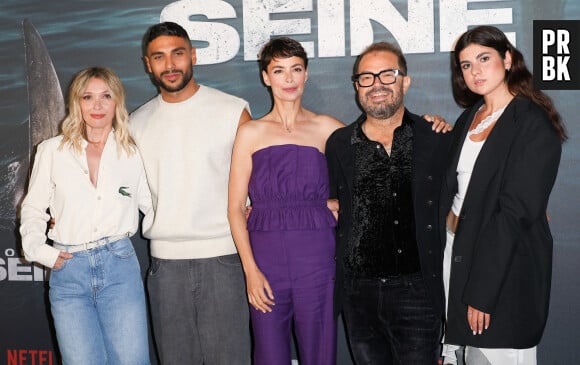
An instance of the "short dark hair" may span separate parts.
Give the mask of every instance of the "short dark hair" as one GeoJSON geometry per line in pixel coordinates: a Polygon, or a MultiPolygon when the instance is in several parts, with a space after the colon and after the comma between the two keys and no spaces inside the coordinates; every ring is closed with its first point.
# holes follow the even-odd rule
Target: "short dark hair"
{"type": "Polygon", "coordinates": [[[359,72],[358,68],[363,57],[370,53],[375,52],[388,52],[393,54],[397,56],[398,62],[398,68],[402,71],[404,75],[407,75],[407,61],[400,48],[395,44],[387,42],[378,42],[370,45],[365,48],[362,53],[359,54],[354,64],[353,69],[353,75],[358,74],[359,72]]]}
{"type": "Polygon", "coordinates": [[[302,59],[306,68],[308,65],[308,58],[306,52],[300,43],[297,41],[287,37],[281,37],[277,38],[274,38],[267,42],[262,48],[259,55],[259,62],[260,70],[267,71],[267,67],[274,58],[283,58],[298,57],[302,59]]]}
{"type": "Polygon", "coordinates": [[[186,40],[189,44],[190,40],[188,33],[183,27],[176,23],[172,22],[163,22],[150,26],[146,31],[142,39],[142,51],[143,55],[147,55],[147,48],[150,43],[157,38],[161,36],[174,36],[182,38],[186,40]]]}

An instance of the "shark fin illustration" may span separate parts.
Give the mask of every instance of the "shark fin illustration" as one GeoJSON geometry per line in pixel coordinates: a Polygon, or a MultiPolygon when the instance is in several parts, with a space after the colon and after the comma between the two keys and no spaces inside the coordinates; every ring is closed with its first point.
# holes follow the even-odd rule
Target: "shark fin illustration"
{"type": "Polygon", "coordinates": [[[58,132],[58,125],[64,117],[65,113],[65,108],[63,95],[58,78],[49,54],[42,38],[32,23],[25,19],[22,24],[24,42],[28,97],[30,116],[29,120],[30,132],[30,150],[40,142],[45,139],[55,136],[58,132]]]}
{"type": "Polygon", "coordinates": [[[22,132],[20,126],[14,127],[10,134],[19,141],[27,143],[23,146],[15,142],[2,159],[7,164],[0,167],[4,172],[0,178],[1,187],[0,194],[0,229],[12,229],[16,221],[18,207],[26,189],[32,156],[35,146],[43,140],[55,136],[58,132],[58,126],[65,114],[65,106],[62,91],[50,56],[42,38],[32,23],[25,19],[22,23],[25,56],[29,114],[28,123],[20,125],[28,130],[22,132]]]}

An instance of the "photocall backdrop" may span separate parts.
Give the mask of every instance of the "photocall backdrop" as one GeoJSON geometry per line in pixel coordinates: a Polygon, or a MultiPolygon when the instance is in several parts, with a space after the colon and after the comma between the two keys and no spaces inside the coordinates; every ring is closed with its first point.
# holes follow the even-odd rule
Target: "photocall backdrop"
{"type": "MultiPolygon", "coordinates": [[[[51,110],[55,105],[34,105],[35,100],[54,91],[54,87],[38,88],[31,96],[27,91],[27,80],[37,80],[26,65],[22,26],[25,19],[35,26],[47,47],[62,90],[66,90],[73,74],[82,68],[94,65],[111,67],[122,79],[126,88],[128,109],[133,110],[156,94],[141,62],[141,37],[149,25],[166,20],[178,22],[187,29],[198,52],[198,64],[194,68],[195,79],[199,82],[242,97],[249,101],[254,117],[260,117],[270,109],[270,96],[261,82],[256,59],[260,46],[272,36],[285,35],[301,41],[309,53],[309,78],[303,100],[306,107],[320,113],[330,114],[349,124],[359,115],[350,78],[354,58],[366,45],[379,40],[396,41],[407,55],[412,84],[405,105],[415,113],[440,114],[453,124],[461,110],[453,101],[450,87],[449,52],[457,36],[474,24],[492,24],[502,29],[523,53],[530,69],[539,55],[534,48],[534,20],[580,20],[580,2],[576,0],[516,0],[512,1],[454,0],[227,0],[128,0],[120,1],[60,0],[1,0],[0,5],[0,365],[57,364],[56,348],[47,297],[47,271],[23,261],[17,231],[17,205],[22,196],[31,146],[30,114],[51,110]]],[[[548,210],[554,241],[553,286],[549,320],[538,353],[539,364],[580,364],[580,271],[579,189],[580,127],[578,121],[580,92],[573,90],[548,90],[565,122],[571,139],[564,146],[561,165],[548,210]]],[[[148,265],[148,243],[137,235],[133,238],[144,276],[148,265]]],[[[339,333],[339,364],[351,364],[342,328],[339,333]]],[[[565,81],[556,79],[555,88],[567,89],[565,81]]],[[[570,48],[578,52],[578,30],[570,48]]],[[[569,55],[576,65],[579,53],[569,55]]]]}

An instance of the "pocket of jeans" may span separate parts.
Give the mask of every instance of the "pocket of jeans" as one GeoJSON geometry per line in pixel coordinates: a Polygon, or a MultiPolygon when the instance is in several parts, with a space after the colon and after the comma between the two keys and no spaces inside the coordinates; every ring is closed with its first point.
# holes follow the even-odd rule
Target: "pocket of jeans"
{"type": "Polygon", "coordinates": [[[124,238],[120,240],[108,245],[108,250],[115,256],[119,258],[125,259],[136,255],[134,248],[129,238],[124,238]]]}
{"type": "Polygon", "coordinates": [[[73,258],[69,259],[65,259],[62,265],[57,269],[51,268],[51,272],[57,273],[62,271],[66,268],[68,261],[73,259],[74,257],[73,255],[73,258]]]}
{"type": "Polygon", "coordinates": [[[217,258],[218,262],[224,265],[229,266],[241,266],[241,262],[239,256],[240,255],[234,254],[230,255],[220,256],[217,258]]]}
{"type": "Polygon", "coordinates": [[[150,277],[154,277],[159,275],[160,270],[162,262],[158,259],[152,258],[151,259],[150,265],[148,271],[148,276],[150,277]]]}

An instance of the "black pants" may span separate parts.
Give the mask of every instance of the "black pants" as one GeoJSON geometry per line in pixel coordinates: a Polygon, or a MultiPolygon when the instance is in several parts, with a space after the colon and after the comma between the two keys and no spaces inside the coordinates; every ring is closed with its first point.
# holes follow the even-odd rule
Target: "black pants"
{"type": "Polygon", "coordinates": [[[380,365],[436,365],[439,357],[442,321],[436,314],[430,302],[421,274],[416,273],[382,279],[365,279],[347,278],[345,285],[345,300],[343,311],[347,336],[354,360],[357,365],[375,364],[380,365]]]}

